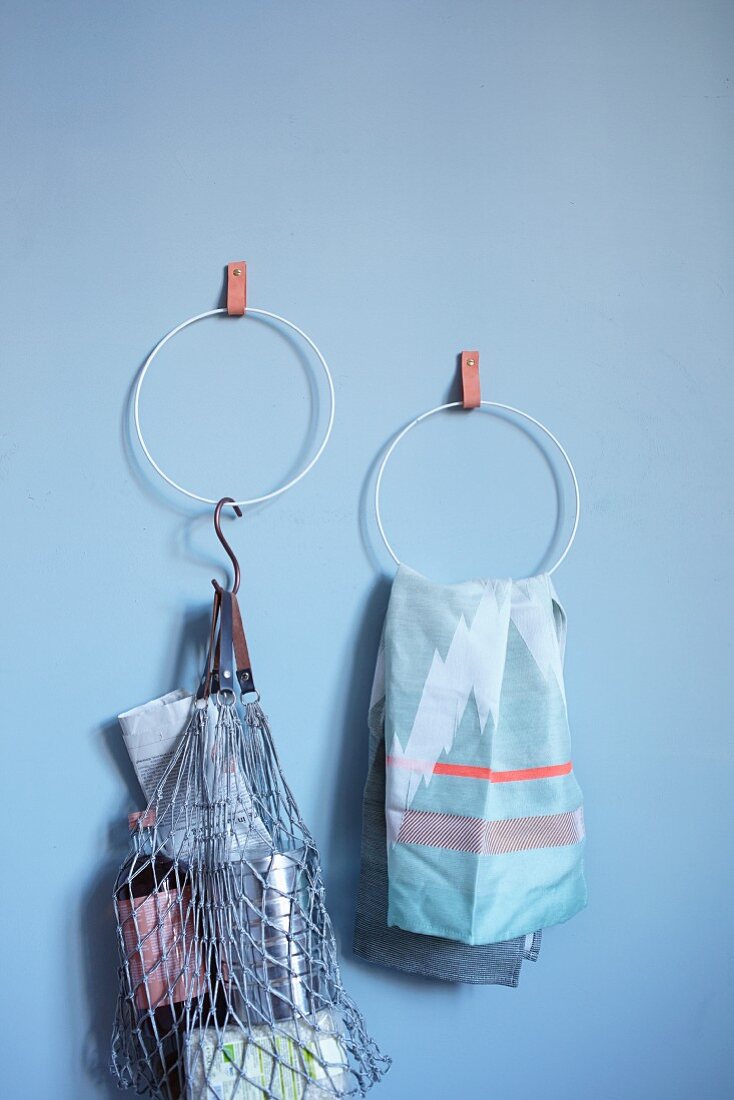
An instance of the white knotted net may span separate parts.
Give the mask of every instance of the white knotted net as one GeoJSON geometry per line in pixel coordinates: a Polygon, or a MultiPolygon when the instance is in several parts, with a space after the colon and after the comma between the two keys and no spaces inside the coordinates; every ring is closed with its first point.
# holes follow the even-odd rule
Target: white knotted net
{"type": "Polygon", "coordinates": [[[234,677],[249,691],[253,688],[248,659],[235,598],[219,589],[215,602],[207,668],[186,732],[146,811],[135,818],[132,852],[120,870],[114,893],[121,961],[119,998],[112,1043],[112,1067],[120,1085],[163,1100],[304,1100],[365,1094],[390,1065],[367,1033],[361,1015],[341,984],[332,929],[325,905],[319,855],[281,770],[266,718],[260,706],[243,695],[240,710],[233,691],[220,686],[234,677]],[[222,628],[212,670],[214,630],[221,606],[222,628]],[[236,670],[228,668],[234,609],[236,670]]]}

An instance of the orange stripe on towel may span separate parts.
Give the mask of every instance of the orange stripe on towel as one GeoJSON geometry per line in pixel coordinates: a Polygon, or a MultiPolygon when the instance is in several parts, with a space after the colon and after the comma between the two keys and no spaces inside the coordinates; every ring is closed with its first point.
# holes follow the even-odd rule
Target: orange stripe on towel
{"type": "Polygon", "coordinates": [[[431,769],[430,763],[387,755],[386,761],[389,766],[441,775],[449,775],[461,777],[480,779],[493,783],[525,781],[566,775],[572,771],[572,761],[559,764],[540,767],[514,770],[497,771],[484,767],[437,762],[431,769]]]}

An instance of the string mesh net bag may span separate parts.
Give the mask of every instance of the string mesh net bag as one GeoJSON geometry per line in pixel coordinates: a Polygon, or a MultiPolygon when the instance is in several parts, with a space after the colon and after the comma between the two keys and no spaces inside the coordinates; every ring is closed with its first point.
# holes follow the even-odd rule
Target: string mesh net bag
{"type": "Polygon", "coordinates": [[[309,1100],[365,1094],[391,1064],[367,1033],[361,1014],[342,986],[331,924],[327,913],[318,852],[282,773],[268,723],[255,691],[240,612],[234,594],[216,587],[206,666],[187,728],[144,813],[133,815],[132,851],[119,872],[114,895],[120,953],[119,994],[112,1043],[112,1068],[121,1087],[164,1100],[309,1100]]]}

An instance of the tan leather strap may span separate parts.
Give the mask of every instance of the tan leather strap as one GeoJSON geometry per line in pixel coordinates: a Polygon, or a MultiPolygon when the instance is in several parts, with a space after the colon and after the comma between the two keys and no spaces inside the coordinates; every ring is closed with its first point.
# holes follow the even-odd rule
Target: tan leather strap
{"type": "Polygon", "coordinates": [[[237,597],[233,595],[232,599],[233,613],[233,638],[236,666],[236,673],[240,688],[243,693],[255,691],[250,658],[240,609],[237,597]]]}
{"type": "Polygon", "coordinates": [[[478,407],[481,402],[479,367],[479,351],[462,351],[461,356],[461,367],[463,398],[463,405],[466,410],[478,407]]]}
{"type": "Polygon", "coordinates": [[[246,284],[247,280],[246,265],[245,261],[236,261],[228,264],[227,275],[227,311],[229,315],[238,316],[244,315],[246,308],[246,284]]]}

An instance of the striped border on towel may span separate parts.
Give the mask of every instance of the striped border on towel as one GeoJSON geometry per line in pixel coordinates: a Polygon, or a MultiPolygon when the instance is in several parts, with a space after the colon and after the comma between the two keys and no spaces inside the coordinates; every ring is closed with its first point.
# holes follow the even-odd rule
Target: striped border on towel
{"type": "Polygon", "coordinates": [[[555,814],[488,821],[484,819],[429,811],[407,809],[398,836],[398,843],[424,845],[483,855],[496,855],[521,851],[577,844],[585,836],[583,806],[574,811],[555,814]]]}
{"type": "Polygon", "coordinates": [[[499,771],[485,767],[437,762],[433,765],[424,761],[387,755],[386,760],[387,766],[421,772],[425,774],[445,775],[485,780],[492,783],[515,782],[557,777],[570,774],[572,770],[572,761],[539,767],[499,771]]]}

